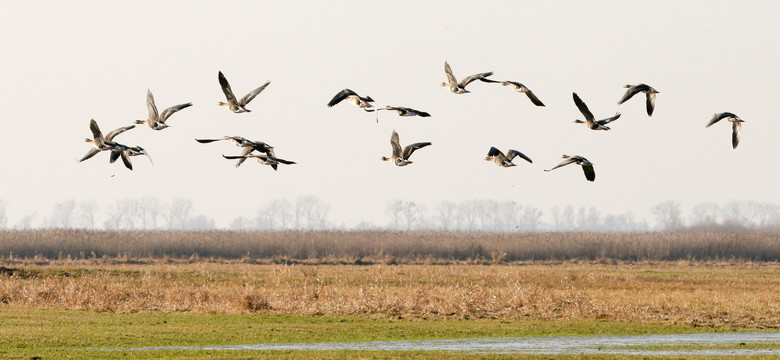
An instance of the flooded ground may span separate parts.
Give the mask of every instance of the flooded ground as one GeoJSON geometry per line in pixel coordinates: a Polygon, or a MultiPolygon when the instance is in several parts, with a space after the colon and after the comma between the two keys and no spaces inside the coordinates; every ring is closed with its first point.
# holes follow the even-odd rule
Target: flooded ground
{"type": "Polygon", "coordinates": [[[780,355],[780,333],[702,333],[690,334],[619,336],[583,336],[492,338],[466,338],[460,339],[397,341],[345,342],[298,343],[268,343],[239,345],[205,346],[140,347],[128,348],[99,348],[106,351],[203,350],[221,351],[240,350],[327,350],[398,351],[443,351],[520,354],[615,354],[638,355],[699,355],[722,356],[761,355],[780,355]],[[757,349],[744,348],[724,349],[637,349],[637,347],[675,347],[692,345],[710,347],[729,345],[739,346],[758,343],[773,344],[777,347],[757,349]]]}

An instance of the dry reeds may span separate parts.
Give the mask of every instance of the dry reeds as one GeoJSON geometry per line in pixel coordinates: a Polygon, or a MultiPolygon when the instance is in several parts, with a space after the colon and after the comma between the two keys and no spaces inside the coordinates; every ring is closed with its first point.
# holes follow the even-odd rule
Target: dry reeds
{"type": "Polygon", "coordinates": [[[617,233],[584,232],[542,233],[501,233],[426,231],[397,232],[393,231],[357,231],[353,232],[331,231],[240,232],[220,231],[117,231],[55,230],[0,231],[0,260],[25,259],[37,258],[41,260],[107,258],[121,262],[152,258],[199,260],[204,259],[241,259],[248,262],[315,263],[456,263],[461,262],[484,263],[501,263],[534,260],[572,260],[643,261],[712,260],[780,261],[780,235],[775,233],[731,232],[617,233]]]}

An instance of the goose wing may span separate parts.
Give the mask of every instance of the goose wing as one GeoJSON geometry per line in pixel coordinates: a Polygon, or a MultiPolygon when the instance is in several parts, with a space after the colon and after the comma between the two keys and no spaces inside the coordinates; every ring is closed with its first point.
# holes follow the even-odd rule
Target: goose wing
{"type": "Polygon", "coordinates": [[[567,157],[567,158],[554,167],[550,169],[544,170],[547,171],[551,171],[566,165],[573,163],[577,161],[577,159],[573,157],[567,157]]]}
{"type": "Polygon", "coordinates": [[[524,91],[527,96],[531,101],[534,105],[543,107],[545,106],[531,90],[526,88],[528,90],[524,91]]]}
{"type": "Polygon", "coordinates": [[[621,114],[622,113],[617,112],[616,114],[611,117],[600,120],[596,122],[597,124],[601,125],[605,125],[620,118],[621,114]]]}
{"type": "Polygon", "coordinates": [[[223,92],[228,102],[231,103],[237,104],[237,101],[235,96],[227,80],[221,71],[219,71],[218,76],[219,82],[223,92]]]}
{"type": "Polygon", "coordinates": [[[146,100],[148,111],[148,116],[149,120],[156,121],[160,120],[159,119],[158,111],[156,107],[155,102],[153,95],[149,89],[147,92],[147,100],[146,100]]]}
{"type": "Polygon", "coordinates": [[[118,152],[124,164],[128,169],[133,170],[133,167],[130,159],[127,153],[127,151],[112,151],[112,157],[114,157],[114,153],[118,152]]]}
{"type": "Polygon", "coordinates": [[[448,82],[451,86],[456,87],[458,86],[458,83],[455,77],[449,64],[445,61],[444,68],[446,76],[447,76],[448,82]]]}
{"type": "Polygon", "coordinates": [[[116,129],[106,134],[105,139],[107,141],[112,141],[114,137],[128,130],[132,129],[136,126],[134,125],[129,125],[131,126],[127,126],[116,129]]]}
{"type": "Polygon", "coordinates": [[[90,129],[93,135],[93,139],[103,141],[104,139],[101,131],[98,126],[98,125],[94,119],[90,119],[90,129]]]}
{"type": "Polygon", "coordinates": [[[636,94],[641,91],[641,89],[639,85],[630,85],[626,91],[623,96],[619,101],[618,104],[621,104],[628,100],[636,94]]]}
{"type": "Polygon", "coordinates": [[[402,158],[408,160],[409,158],[415,150],[431,145],[431,142],[421,142],[417,143],[414,143],[406,146],[404,149],[402,158]]]}
{"type": "Polygon", "coordinates": [[[595,172],[592,163],[588,162],[586,163],[582,163],[582,168],[584,172],[585,176],[588,181],[594,181],[595,179],[595,172]]]}
{"type": "Polygon", "coordinates": [[[400,145],[399,137],[396,131],[393,131],[390,141],[392,148],[392,156],[397,158],[401,158],[402,152],[400,145]]]}
{"type": "Polygon", "coordinates": [[[732,141],[732,145],[735,150],[740,140],[741,134],[741,122],[739,121],[735,121],[733,122],[732,141]]]}
{"type": "Polygon", "coordinates": [[[358,96],[355,92],[349,89],[343,89],[334,96],[327,106],[331,107],[339,103],[343,100],[349,96],[353,95],[358,96]]]}
{"type": "Polygon", "coordinates": [[[489,157],[493,157],[504,156],[504,155],[499,149],[495,147],[491,147],[487,155],[489,157]]]}
{"type": "Polygon", "coordinates": [[[238,105],[241,106],[245,106],[267,87],[270,84],[270,80],[264,84],[248,93],[242,98],[238,101],[238,105]]]}
{"type": "Polygon", "coordinates": [[[710,127],[712,125],[725,118],[736,116],[732,113],[728,112],[724,112],[722,113],[718,113],[714,114],[712,118],[706,126],[706,127],[710,127]]]}
{"type": "Polygon", "coordinates": [[[483,73],[480,73],[469,76],[461,80],[458,84],[461,88],[465,88],[467,85],[476,80],[483,80],[488,76],[494,75],[493,74],[493,72],[487,72],[483,73]]]}
{"type": "Polygon", "coordinates": [[[413,115],[416,115],[422,117],[429,117],[431,116],[429,113],[422,111],[410,108],[407,108],[405,109],[413,113],[413,115]]]}
{"type": "Polygon", "coordinates": [[[656,95],[656,93],[652,92],[648,92],[646,95],[646,108],[648,116],[652,116],[652,114],[654,110],[656,95]]]}
{"type": "Polygon", "coordinates": [[[224,140],[228,139],[226,138],[223,138],[219,139],[195,139],[197,142],[202,143],[209,143],[224,140]]]}
{"type": "Polygon", "coordinates": [[[595,120],[593,115],[590,111],[587,106],[579,97],[576,93],[573,93],[573,97],[574,101],[580,112],[581,112],[588,122],[594,122],[595,120]]]}
{"type": "Polygon", "coordinates": [[[82,162],[92,157],[100,152],[101,151],[96,148],[92,148],[78,161],[81,162],[82,162]]]}
{"type": "Polygon", "coordinates": [[[511,149],[507,152],[506,156],[508,159],[510,161],[516,157],[519,157],[529,162],[529,163],[533,163],[531,159],[522,153],[516,150],[511,149]]]}
{"type": "Polygon", "coordinates": [[[172,114],[182,109],[192,106],[192,105],[191,101],[190,103],[181,104],[173,106],[167,108],[161,113],[159,121],[164,123],[172,114]]]}

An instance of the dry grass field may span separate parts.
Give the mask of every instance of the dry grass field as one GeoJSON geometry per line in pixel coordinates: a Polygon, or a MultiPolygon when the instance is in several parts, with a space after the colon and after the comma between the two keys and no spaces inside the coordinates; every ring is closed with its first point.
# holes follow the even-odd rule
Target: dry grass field
{"type": "Polygon", "coordinates": [[[771,329],[780,327],[780,265],[774,263],[737,262],[733,263],[708,263],[683,262],[602,264],[598,262],[537,262],[496,265],[463,264],[453,265],[301,265],[198,261],[177,263],[115,264],[97,259],[53,261],[37,266],[34,261],[5,263],[0,276],[0,306],[51,309],[86,309],[101,312],[158,312],[257,313],[342,316],[393,319],[429,319],[564,320],[599,319],[727,328],[771,329]]]}

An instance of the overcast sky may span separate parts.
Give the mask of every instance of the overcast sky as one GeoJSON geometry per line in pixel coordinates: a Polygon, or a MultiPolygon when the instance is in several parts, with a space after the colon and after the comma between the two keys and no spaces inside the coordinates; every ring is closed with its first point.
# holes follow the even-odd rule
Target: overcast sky
{"type": "Polygon", "coordinates": [[[5,1],[0,17],[3,75],[0,89],[3,129],[0,134],[1,191],[11,225],[30,213],[46,216],[57,201],[94,199],[101,205],[132,198],[192,199],[196,211],[214,219],[222,227],[238,216],[252,217],[269,199],[313,195],[331,204],[330,219],[337,224],[386,223],[385,205],[396,198],[433,206],[440,201],[479,199],[512,200],[539,208],[593,206],[605,213],[631,212],[646,218],[652,205],[668,200],[678,200],[685,209],[702,202],[757,201],[779,203],[777,84],[780,79],[780,4],[772,1],[480,1],[315,1],[219,2],[214,1],[115,1],[5,1]],[[154,160],[154,165],[142,157],[133,158],[135,171],[108,162],[107,152],[81,163],[77,162],[91,147],[82,140],[90,136],[89,120],[94,118],[104,132],[147,118],[146,89],[153,91],[159,109],[189,101],[195,105],[170,117],[170,128],[158,132],[140,125],[115,140],[146,148],[154,160]],[[241,150],[229,143],[198,144],[194,139],[238,135],[272,144],[278,157],[298,162],[275,171],[252,160],[237,168],[220,154],[237,155],[241,150]],[[471,94],[455,95],[438,85],[446,78],[442,67],[446,59],[458,78],[493,70],[495,79],[523,82],[548,106],[535,108],[524,95],[494,84],[472,83],[471,94]],[[347,102],[328,109],[330,97],[345,87],[373,98],[378,105],[404,105],[432,113],[430,118],[404,118],[382,111],[380,121],[347,102]],[[221,69],[238,97],[271,79],[271,85],[247,106],[252,113],[235,114],[215,103],[225,100],[216,78],[221,69]],[[433,145],[415,152],[411,166],[397,167],[379,159],[391,153],[389,138],[395,128],[403,144],[429,140],[433,145]],[[581,117],[571,98],[576,91],[598,119],[622,112],[610,131],[592,131],[572,121],[581,117]],[[659,91],[654,116],[647,117],[642,94],[618,106],[625,84],[647,83],[659,91]],[[517,159],[518,167],[502,168],[483,160],[490,147],[519,150],[534,160],[532,165],[517,159]],[[745,120],[740,146],[732,150],[730,122],[704,128],[714,112],[732,111],[745,120]],[[564,153],[583,155],[595,164],[596,182],[586,182],[580,168],[570,165],[548,173],[564,153]]]}

